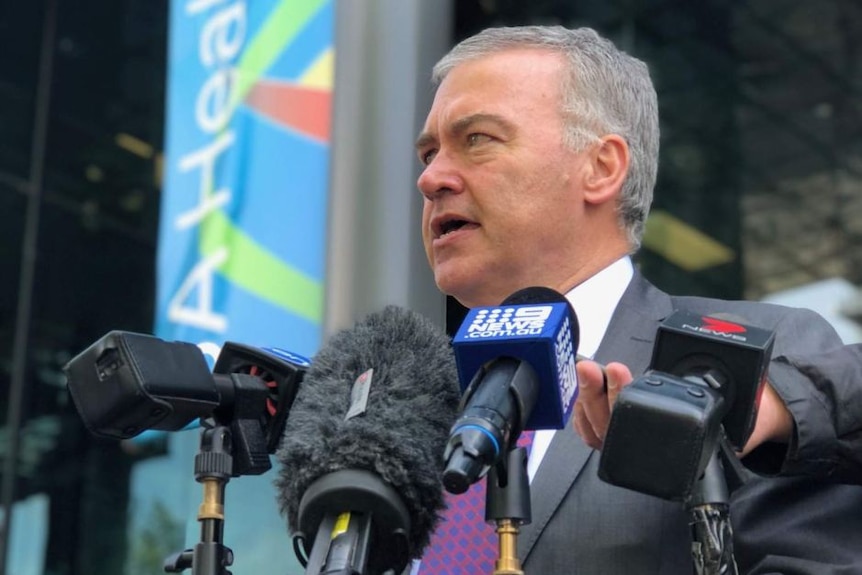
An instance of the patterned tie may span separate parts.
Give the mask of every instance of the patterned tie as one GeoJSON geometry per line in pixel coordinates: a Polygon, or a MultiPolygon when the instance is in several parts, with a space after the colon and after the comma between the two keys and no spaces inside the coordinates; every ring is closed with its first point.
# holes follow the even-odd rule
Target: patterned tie
{"type": "MultiPolygon", "coordinates": [[[[431,543],[422,558],[419,575],[488,575],[493,573],[498,553],[498,540],[494,525],[484,522],[486,481],[484,479],[473,484],[466,493],[459,495],[446,494],[447,509],[443,512],[443,517],[431,539],[431,543]]],[[[518,445],[529,449],[533,436],[533,431],[524,431],[518,441],[518,445]]]]}

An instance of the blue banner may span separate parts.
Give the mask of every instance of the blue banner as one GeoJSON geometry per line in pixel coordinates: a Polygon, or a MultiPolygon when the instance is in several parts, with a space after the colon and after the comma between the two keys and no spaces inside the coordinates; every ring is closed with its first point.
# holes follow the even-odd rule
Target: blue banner
{"type": "Polygon", "coordinates": [[[216,344],[230,339],[254,345],[276,345],[310,356],[319,345],[323,309],[326,211],[333,48],[333,8],[331,0],[257,0],[251,3],[212,0],[173,1],[171,8],[165,170],[159,240],[156,335],[167,339],[216,344]]]}
{"type": "MultiPolygon", "coordinates": [[[[312,357],[320,343],[322,327],[333,61],[334,8],[332,0],[171,0],[165,154],[158,252],[155,334],[162,339],[194,342],[214,357],[226,340],[264,347],[278,347],[312,357]]],[[[192,475],[200,435],[194,430],[168,434],[168,456],[144,460],[135,466],[132,488],[130,572],[158,572],[163,553],[178,550],[198,543],[200,532],[196,518],[202,490],[192,475]]],[[[279,516],[271,473],[235,478],[226,486],[224,543],[236,554],[231,571],[236,575],[276,572],[299,573],[284,519],[279,516]]]]}

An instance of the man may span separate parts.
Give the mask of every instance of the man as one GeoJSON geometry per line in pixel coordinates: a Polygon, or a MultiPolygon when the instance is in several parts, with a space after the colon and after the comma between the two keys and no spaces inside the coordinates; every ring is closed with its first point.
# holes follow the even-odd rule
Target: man
{"type": "MultiPolygon", "coordinates": [[[[608,365],[582,361],[578,366],[580,392],[571,429],[537,433],[529,460],[534,521],[520,531],[519,552],[526,573],[669,574],[692,573],[688,519],[682,505],[606,484],[596,477],[599,454],[614,400],[622,387],[647,368],[658,323],[676,308],[702,314],[729,313],[777,334],[773,360],[754,431],[741,456],[744,464],[763,473],[809,474],[858,482],[862,456],[862,352],[845,346],[824,320],[811,312],[761,304],[668,296],[635,272],[629,255],[638,249],[656,178],[659,134],[656,96],[646,66],[588,29],[568,30],[558,27],[492,28],[462,42],[436,65],[433,78],[440,85],[415,148],[424,168],[417,185],[424,198],[422,235],[437,286],[468,307],[496,305],[518,289],[541,284],[565,294],[576,310],[581,328],[580,353],[608,365]]],[[[862,488],[806,478],[757,476],[732,496],[735,555],[742,573],[862,573],[862,488]]]]}

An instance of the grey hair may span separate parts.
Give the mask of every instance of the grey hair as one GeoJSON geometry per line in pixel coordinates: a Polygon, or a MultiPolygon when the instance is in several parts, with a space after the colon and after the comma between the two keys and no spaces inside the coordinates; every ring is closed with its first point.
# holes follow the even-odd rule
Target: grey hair
{"type": "Polygon", "coordinates": [[[657,176],[659,144],[659,129],[657,96],[645,63],[621,51],[611,42],[589,28],[567,29],[560,26],[492,27],[460,42],[434,66],[432,81],[438,85],[452,69],[462,63],[512,48],[533,48],[555,51],[565,56],[569,72],[561,79],[563,99],[561,112],[566,126],[565,144],[576,150],[582,149],[605,134],[617,134],[627,142],[630,152],[630,168],[622,187],[618,207],[621,224],[626,231],[632,251],[636,251],[640,246],[657,176]]]}

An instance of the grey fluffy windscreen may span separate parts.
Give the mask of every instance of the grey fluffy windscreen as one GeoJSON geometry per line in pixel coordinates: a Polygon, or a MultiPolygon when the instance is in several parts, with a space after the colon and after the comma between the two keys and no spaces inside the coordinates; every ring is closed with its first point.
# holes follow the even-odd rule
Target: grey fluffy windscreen
{"type": "Polygon", "coordinates": [[[449,432],[457,414],[460,391],[455,364],[447,336],[422,315],[390,305],[380,312],[370,315],[352,328],[335,334],[314,357],[287,420],[284,439],[276,455],[282,467],[275,482],[281,511],[286,516],[291,533],[297,531],[299,502],[309,485],[325,474],[346,469],[366,470],[376,473],[399,493],[411,516],[410,548],[417,557],[427,545],[444,501],[441,479],[444,465],[443,455],[449,432]],[[350,406],[352,386],[357,377],[371,367],[374,371],[366,412],[345,422],[345,416],[350,406]]]}

